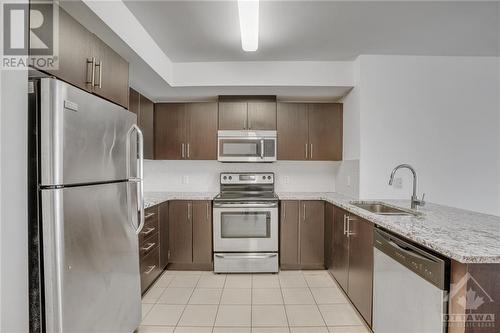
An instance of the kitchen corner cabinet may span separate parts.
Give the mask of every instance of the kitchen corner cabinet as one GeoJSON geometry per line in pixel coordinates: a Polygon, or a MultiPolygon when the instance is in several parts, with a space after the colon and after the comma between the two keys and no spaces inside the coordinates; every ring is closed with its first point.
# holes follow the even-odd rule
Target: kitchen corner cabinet
{"type": "Polygon", "coordinates": [[[327,161],[336,161],[342,159],[342,131],[343,127],[342,112],[342,104],[338,103],[278,103],[277,108],[278,160],[304,160],[327,161]]]}
{"type": "Polygon", "coordinates": [[[169,260],[170,268],[175,269],[212,269],[212,244],[211,201],[196,201],[174,200],[169,203],[169,249],[170,255],[169,260]]]}
{"type": "Polygon", "coordinates": [[[332,244],[332,259],[329,271],[349,297],[352,302],[368,324],[371,325],[372,317],[373,253],[373,224],[338,207],[334,207],[333,235],[332,244]]]}
{"type": "Polygon", "coordinates": [[[120,56],[106,44],[80,24],[74,18],[61,8],[59,8],[59,42],[58,69],[50,70],[42,68],[37,68],[60,79],[76,86],[91,93],[98,95],[124,107],[128,109],[129,69],[128,62],[120,56]]]}
{"type": "Polygon", "coordinates": [[[166,160],[179,160],[183,159],[192,160],[215,160],[217,156],[217,103],[155,103],[154,122],[155,159],[166,160]]]}
{"type": "Polygon", "coordinates": [[[137,116],[137,123],[143,133],[144,141],[143,150],[144,148],[144,159],[154,159],[154,103],[138,92],[131,88],[130,87],[129,94],[129,111],[134,112],[137,116]]]}
{"type": "Polygon", "coordinates": [[[307,201],[285,200],[281,202],[281,219],[280,228],[281,232],[280,257],[280,262],[282,269],[320,269],[324,268],[324,216],[325,210],[323,201],[307,201]]]}
{"type": "Polygon", "coordinates": [[[219,110],[218,127],[219,130],[276,130],[277,123],[276,116],[276,100],[275,96],[258,99],[260,98],[230,97],[220,97],[218,105],[219,110]]]}

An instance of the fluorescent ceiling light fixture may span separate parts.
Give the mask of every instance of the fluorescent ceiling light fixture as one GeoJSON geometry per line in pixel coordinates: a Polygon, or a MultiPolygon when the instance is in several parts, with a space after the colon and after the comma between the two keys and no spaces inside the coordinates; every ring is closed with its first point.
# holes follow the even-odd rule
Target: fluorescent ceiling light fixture
{"type": "Polygon", "coordinates": [[[238,7],[240,26],[242,49],[248,52],[256,51],[258,49],[259,27],[259,0],[238,0],[238,7]]]}

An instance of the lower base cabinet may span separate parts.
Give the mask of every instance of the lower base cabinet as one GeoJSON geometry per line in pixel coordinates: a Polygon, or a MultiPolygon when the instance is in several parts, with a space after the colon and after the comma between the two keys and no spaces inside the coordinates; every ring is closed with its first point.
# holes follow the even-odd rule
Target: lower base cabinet
{"type": "Polygon", "coordinates": [[[367,323],[371,326],[372,320],[373,271],[373,231],[374,227],[372,223],[335,206],[333,209],[333,218],[331,239],[331,261],[329,265],[327,264],[329,271],[339,284],[367,323]]]}
{"type": "Polygon", "coordinates": [[[282,269],[324,269],[324,216],[325,210],[324,202],[315,200],[310,201],[284,200],[281,204],[280,231],[280,265],[282,269]]]}
{"type": "Polygon", "coordinates": [[[174,269],[187,269],[212,270],[212,210],[211,201],[196,201],[174,200],[169,203],[169,250],[170,254],[169,261],[169,268],[174,269]]]}
{"type": "Polygon", "coordinates": [[[160,255],[161,251],[160,240],[160,224],[159,207],[158,205],[150,207],[145,210],[145,219],[144,226],[138,236],[140,268],[141,291],[143,294],[162,272],[163,270],[160,264],[160,255]]]}

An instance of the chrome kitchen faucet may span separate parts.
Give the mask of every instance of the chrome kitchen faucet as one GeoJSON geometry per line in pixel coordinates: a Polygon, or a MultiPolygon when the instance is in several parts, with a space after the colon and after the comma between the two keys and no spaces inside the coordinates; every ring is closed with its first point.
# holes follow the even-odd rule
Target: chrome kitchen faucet
{"type": "Polygon", "coordinates": [[[413,192],[411,198],[411,208],[416,210],[417,206],[422,206],[426,205],[424,200],[425,194],[422,195],[422,199],[418,199],[417,194],[417,175],[415,170],[411,165],[407,164],[400,164],[393,169],[391,173],[389,181],[389,185],[393,184],[394,177],[396,172],[401,168],[406,168],[410,170],[412,172],[413,176],[413,192]]]}

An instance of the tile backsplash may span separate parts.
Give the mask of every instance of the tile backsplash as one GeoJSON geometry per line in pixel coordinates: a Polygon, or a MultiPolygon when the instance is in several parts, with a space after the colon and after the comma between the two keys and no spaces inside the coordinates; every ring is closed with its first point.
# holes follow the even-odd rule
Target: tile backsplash
{"type": "Polygon", "coordinates": [[[335,178],[340,162],[304,161],[279,161],[272,163],[222,163],[215,161],[170,161],[146,160],[144,164],[144,191],[183,191],[187,192],[204,191],[212,191],[217,192],[219,188],[219,172],[274,172],[276,176],[276,191],[286,192],[290,191],[313,192],[330,192],[335,191],[335,178]]]}

